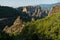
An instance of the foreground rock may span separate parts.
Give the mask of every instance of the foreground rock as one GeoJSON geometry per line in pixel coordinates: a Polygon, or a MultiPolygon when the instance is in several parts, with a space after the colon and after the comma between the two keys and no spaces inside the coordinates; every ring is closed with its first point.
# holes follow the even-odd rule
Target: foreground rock
{"type": "Polygon", "coordinates": [[[18,16],[18,18],[14,21],[13,25],[9,27],[7,26],[5,27],[3,31],[4,31],[9,34],[15,34],[13,35],[20,33],[24,27],[24,25],[20,19],[20,16],[18,16]]]}

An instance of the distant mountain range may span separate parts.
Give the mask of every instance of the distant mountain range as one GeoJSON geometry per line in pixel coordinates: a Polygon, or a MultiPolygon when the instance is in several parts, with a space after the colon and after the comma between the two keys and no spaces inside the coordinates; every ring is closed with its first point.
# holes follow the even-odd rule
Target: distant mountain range
{"type": "Polygon", "coordinates": [[[42,9],[46,9],[50,10],[50,8],[57,5],[58,4],[60,4],[60,3],[55,3],[53,4],[40,4],[40,5],[42,9]]]}

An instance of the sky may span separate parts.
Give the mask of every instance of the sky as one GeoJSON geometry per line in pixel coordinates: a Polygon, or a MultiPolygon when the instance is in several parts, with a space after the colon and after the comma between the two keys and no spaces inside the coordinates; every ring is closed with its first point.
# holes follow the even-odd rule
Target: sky
{"type": "Polygon", "coordinates": [[[0,0],[0,5],[5,6],[16,7],[25,6],[32,5],[45,4],[51,4],[60,2],[60,0],[0,0]]]}

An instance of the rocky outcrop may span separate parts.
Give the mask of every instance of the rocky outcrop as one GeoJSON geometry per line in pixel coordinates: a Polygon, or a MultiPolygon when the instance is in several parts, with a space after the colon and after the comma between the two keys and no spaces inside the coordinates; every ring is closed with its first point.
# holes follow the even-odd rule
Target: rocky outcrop
{"type": "Polygon", "coordinates": [[[24,6],[22,12],[28,13],[27,12],[27,8],[25,7],[24,6]]]}
{"type": "Polygon", "coordinates": [[[20,15],[22,19],[22,20],[29,21],[31,21],[33,17],[35,20],[36,20],[44,17],[48,15],[48,10],[46,9],[42,10],[40,6],[41,5],[36,5],[38,6],[26,6],[18,8],[19,13],[23,15],[20,15]],[[20,12],[19,10],[20,8],[20,12]],[[28,20],[26,20],[26,19],[27,19],[28,20]]]}
{"type": "Polygon", "coordinates": [[[36,6],[35,7],[35,12],[31,15],[34,17],[38,19],[43,18],[46,16],[47,16],[48,12],[48,10],[46,9],[42,10],[40,6],[38,5],[36,6]]]}
{"type": "Polygon", "coordinates": [[[35,17],[39,17],[42,11],[41,12],[41,7],[39,6],[35,6],[35,9],[34,13],[32,13],[33,18],[35,15],[35,17]]]}
{"type": "Polygon", "coordinates": [[[18,16],[18,18],[14,21],[13,25],[9,27],[7,26],[2,30],[5,31],[5,32],[11,34],[15,34],[13,35],[20,33],[24,27],[24,25],[20,19],[20,16],[18,16]]]}
{"type": "Polygon", "coordinates": [[[60,5],[55,5],[57,6],[52,7],[50,12],[49,12],[48,16],[50,16],[54,13],[60,12],[60,5]]]}

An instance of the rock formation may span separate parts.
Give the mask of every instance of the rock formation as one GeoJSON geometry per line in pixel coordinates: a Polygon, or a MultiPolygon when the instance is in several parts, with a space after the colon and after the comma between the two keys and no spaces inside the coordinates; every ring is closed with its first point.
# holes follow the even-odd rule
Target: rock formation
{"type": "Polygon", "coordinates": [[[34,18],[37,19],[42,18],[46,16],[47,16],[48,12],[48,10],[42,10],[40,6],[41,5],[36,5],[38,6],[25,6],[18,9],[23,10],[19,13],[23,15],[19,15],[22,16],[22,20],[25,20],[25,22],[27,18],[27,22],[28,21],[31,21],[33,17],[34,18]],[[30,20],[28,20],[28,19],[29,19],[30,20]]]}
{"type": "Polygon", "coordinates": [[[20,33],[24,27],[24,25],[20,19],[20,16],[18,16],[18,18],[14,21],[13,25],[9,27],[7,26],[5,27],[3,31],[6,31],[4,32],[11,34],[15,34],[13,35],[20,33]]]}
{"type": "Polygon", "coordinates": [[[28,13],[27,12],[27,8],[25,7],[24,6],[22,12],[28,13]]]}
{"type": "Polygon", "coordinates": [[[60,5],[55,5],[57,6],[52,7],[50,12],[49,12],[48,16],[52,15],[54,13],[60,12],[60,5]]]}

